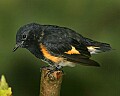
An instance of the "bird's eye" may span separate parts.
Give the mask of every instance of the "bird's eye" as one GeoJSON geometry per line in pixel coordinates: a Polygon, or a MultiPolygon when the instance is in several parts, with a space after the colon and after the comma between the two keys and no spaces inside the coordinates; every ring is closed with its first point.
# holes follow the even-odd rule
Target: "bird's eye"
{"type": "Polygon", "coordinates": [[[28,36],[24,35],[22,37],[23,39],[27,39],[25,38],[28,36]]]}

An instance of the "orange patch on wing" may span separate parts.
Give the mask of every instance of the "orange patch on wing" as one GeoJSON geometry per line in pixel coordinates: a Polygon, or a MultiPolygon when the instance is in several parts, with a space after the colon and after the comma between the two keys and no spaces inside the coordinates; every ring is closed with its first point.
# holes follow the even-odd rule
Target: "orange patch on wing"
{"type": "Polygon", "coordinates": [[[76,48],[72,46],[72,49],[67,52],[64,53],[69,54],[80,54],[80,52],[79,51],[75,49],[76,48]]]}
{"type": "Polygon", "coordinates": [[[47,50],[45,46],[41,44],[40,43],[40,47],[42,52],[45,57],[46,58],[56,63],[58,63],[64,59],[60,57],[58,57],[52,56],[47,50]]]}

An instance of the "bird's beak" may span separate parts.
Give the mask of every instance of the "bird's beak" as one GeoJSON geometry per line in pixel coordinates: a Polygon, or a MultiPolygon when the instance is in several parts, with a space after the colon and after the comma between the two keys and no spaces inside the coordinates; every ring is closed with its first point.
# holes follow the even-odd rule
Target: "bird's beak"
{"type": "Polygon", "coordinates": [[[13,49],[13,52],[15,52],[18,48],[22,46],[23,42],[23,40],[21,43],[17,43],[13,49]]]}

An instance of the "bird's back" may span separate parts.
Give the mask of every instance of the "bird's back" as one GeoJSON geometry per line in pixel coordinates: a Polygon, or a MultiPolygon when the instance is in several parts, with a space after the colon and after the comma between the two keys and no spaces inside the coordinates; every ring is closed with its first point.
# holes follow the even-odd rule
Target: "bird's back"
{"type": "Polygon", "coordinates": [[[52,39],[57,40],[55,39],[56,37],[54,36],[58,35],[56,36],[60,35],[58,36],[62,38],[59,39],[65,39],[72,38],[79,42],[80,43],[84,44],[88,49],[91,53],[92,54],[94,54],[107,51],[111,50],[110,44],[99,42],[88,38],[84,37],[80,34],[71,29],[70,29],[66,27],[62,27],[54,25],[41,25],[43,26],[45,35],[53,35],[54,37],[55,38],[50,38],[51,41],[52,39]]]}

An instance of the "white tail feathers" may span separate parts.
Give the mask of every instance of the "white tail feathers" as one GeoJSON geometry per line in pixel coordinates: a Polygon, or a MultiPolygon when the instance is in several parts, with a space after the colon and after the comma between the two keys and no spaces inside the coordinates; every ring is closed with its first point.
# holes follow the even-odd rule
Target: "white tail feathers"
{"type": "Polygon", "coordinates": [[[99,48],[101,47],[89,46],[87,47],[89,52],[91,53],[89,54],[96,54],[101,52],[102,51],[97,49],[101,49],[99,48]]]}

